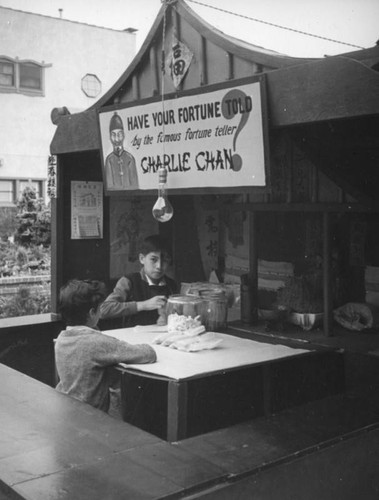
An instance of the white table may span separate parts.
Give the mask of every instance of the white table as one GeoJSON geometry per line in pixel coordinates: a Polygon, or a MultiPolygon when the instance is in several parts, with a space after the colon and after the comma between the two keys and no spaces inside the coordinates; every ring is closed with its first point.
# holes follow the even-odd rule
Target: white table
{"type": "Polygon", "coordinates": [[[176,380],[183,380],[198,377],[217,372],[281,359],[308,352],[309,350],[294,348],[278,344],[269,344],[227,334],[217,333],[224,341],[214,349],[195,352],[185,352],[152,343],[154,338],[162,332],[162,328],[152,326],[140,327],[110,330],[103,333],[132,344],[145,343],[152,345],[157,354],[157,362],[152,364],[128,364],[126,368],[176,380]]]}
{"type": "MultiPolygon", "coordinates": [[[[148,430],[149,425],[141,423],[151,413],[164,414],[166,430],[159,437],[164,437],[169,441],[176,441],[197,432],[189,424],[197,419],[201,420],[200,413],[213,415],[212,419],[217,420],[220,413],[227,412],[227,421],[243,418],[244,413],[249,419],[263,411],[266,405],[264,393],[267,389],[266,369],[270,364],[286,359],[307,355],[312,351],[304,349],[298,349],[278,344],[268,344],[225,334],[219,334],[224,341],[215,349],[196,352],[185,352],[153,344],[153,340],[162,330],[154,326],[111,330],[103,333],[133,344],[144,343],[152,344],[157,353],[157,362],[152,364],[139,364],[119,365],[124,420],[148,430]],[[157,396],[156,409],[150,408],[148,399],[157,396]],[[217,406],[214,410],[207,408],[208,402],[217,406]],[[243,399],[250,402],[250,406],[245,408],[243,399]],[[197,416],[197,402],[203,408],[198,408],[199,416],[197,416]],[[232,412],[233,404],[236,409],[234,418],[232,412]],[[225,398],[221,392],[225,385],[225,398]],[[141,411],[134,407],[140,405],[141,411]],[[145,389],[152,386],[151,391],[145,389]]],[[[201,421],[194,426],[201,428],[201,421]]]]}

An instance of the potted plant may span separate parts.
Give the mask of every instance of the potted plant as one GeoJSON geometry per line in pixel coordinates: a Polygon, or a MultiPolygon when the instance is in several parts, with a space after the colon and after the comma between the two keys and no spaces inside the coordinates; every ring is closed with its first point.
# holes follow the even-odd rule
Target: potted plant
{"type": "Polygon", "coordinates": [[[321,281],[318,274],[307,274],[309,275],[293,276],[289,277],[285,282],[284,287],[278,290],[277,299],[277,309],[287,311],[287,319],[292,323],[300,326],[305,330],[309,330],[316,326],[322,321],[323,315],[323,305],[321,281]]]}

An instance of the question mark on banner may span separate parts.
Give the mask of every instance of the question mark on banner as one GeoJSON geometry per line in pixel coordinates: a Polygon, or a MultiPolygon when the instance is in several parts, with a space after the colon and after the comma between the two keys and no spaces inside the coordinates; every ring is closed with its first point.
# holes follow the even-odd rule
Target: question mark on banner
{"type": "MultiPolygon", "coordinates": [[[[231,119],[239,113],[241,114],[241,118],[234,136],[233,143],[233,151],[236,152],[236,144],[237,138],[246,124],[252,109],[252,99],[239,89],[232,89],[223,97],[222,104],[222,113],[225,119],[231,119]]],[[[241,169],[243,161],[239,154],[233,154],[232,159],[232,167],[234,171],[238,171],[241,169]]]]}

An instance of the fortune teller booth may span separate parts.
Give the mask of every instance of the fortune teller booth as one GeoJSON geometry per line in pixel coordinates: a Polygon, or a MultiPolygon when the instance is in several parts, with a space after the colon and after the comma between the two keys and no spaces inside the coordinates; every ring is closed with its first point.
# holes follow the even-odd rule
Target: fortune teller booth
{"type": "MultiPolygon", "coordinates": [[[[237,333],[250,341],[254,335],[287,349],[291,341],[299,351],[250,365],[248,347],[234,345],[237,360],[213,360],[215,369],[205,382],[183,359],[185,385],[163,366],[161,372],[143,376],[134,384],[135,373],[128,373],[123,382],[132,401],[137,402],[142,385],[159,399],[156,423],[145,422],[150,412],[149,399],[137,409],[140,426],[172,441],[339,392],[343,389],[343,363],[334,348],[349,339],[356,343],[358,327],[362,346],[374,341],[364,329],[372,331],[374,319],[365,317],[366,305],[372,310],[379,304],[378,172],[379,150],[379,47],[318,59],[292,58],[230,37],[210,27],[181,0],[164,3],[139,53],[108,92],[88,110],[72,115],[67,108],[53,109],[52,118],[57,127],[51,145],[50,182],[56,185],[56,196],[53,200],[53,306],[56,311],[59,287],[70,278],[92,278],[104,281],[111,290],[118,278],[139,269],[138,245],[146,235],[159,233],[172,242],[173,262],[170,273],[181,285],[183,293],[205,283],[224,291],[228,298],[228,323],[221,334],[237,333]],[[225,391],[238,384],[231,406],[220,409],[225,391]],[[348,304],[358,308],[344,311],[346,329],[337,320],[336,312],[348,304]],[[197,414],[199,404],[205,409],[210,393],[214,399],[206,418],[197,414]],[[318,344],[326,350],[304,353],[302,348],[318,344]],[[259,405],[248,400],[259,394],[259,405]],[[225,371],[232,373],[225,383],[225,371]]],[[[124,418],[135,423],[129,414],[124,418]]]]}
{"type": "Polygon", "coordinates": [[[378,196],[378,47],[320,59],[305,59],[288,57],[227,36],[210,27],[182,1],[165,3],[138,54],[113,87],[95,105],[83,112],[72,115],[66,107],[52,110],[52,118],[57,127],[51,146],[50,183],[56,183],[56,198],[53,202],[55,237],[53,288],[55,295],[61,284],[73,277],[103,279],[111,288],[118,277],[138,269],[138,243],[147,235],[159,232],[173,242],[173,276],[182,284],[211,281],[225,284],[234,298],[228,319],[241,319],[240,286],[243,282],[242,313],[246,324],[276,316],[278,308],[312,314],[327,337],[333,330],[332,310],[346,303],[378,302],[376,288],[378,280],[377,200],[378,196]],[[111,137],[116,126],[123,129],[123,143],[111,137]]]}
{"type": "Polygon", "coordinates": [[[124,498],[273,498],[378,498],[379,331],[378,327],[379,285],[379,46],[319,59],[292,58],[224,35],[198,17],[183,0],[166,0],[138,54],[111,88],[89,109],[72,115],[67,107],[52,109],[51,118],[57,129],[52,140],[49,173],[52,214],[52,314],[27,318],[16,327],[12,317],[1,328],[0,369],[4,383],[0,388],[0,494],[38,500],[57,498],[109,499],[124,498]],[[110,291],[119,277],[139,269],[139,244],[145,236],[156,233],[163,235],[172,244],[173,262],[169,273],[181,285],[181,296],[168,298],[170,308],[184,305],[180,320],[191,318],[187,308],[199,306],[202,325],[193,326],[194,342],[203,342],[201,351],[167,341],[168,325],[138,325],[130,329],[117,323],[99,325],[105,334],[133,343],[149,342],[156,350],[158,362],[144,365],[119,364],[111,371],[120,385],[122,421],[55,390],[54,340],[63,326],[58,311],[59,288],[71,278],[104,280],[110,291]],[[208,313],[220,298],[226,317],[208,313]],[[215,341],[204,349],[204,338],[215,341]]]}

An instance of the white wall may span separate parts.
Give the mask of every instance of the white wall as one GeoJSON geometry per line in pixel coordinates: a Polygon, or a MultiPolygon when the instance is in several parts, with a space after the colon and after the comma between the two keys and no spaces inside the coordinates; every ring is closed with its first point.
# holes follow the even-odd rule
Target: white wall
{"type": "MultiPolygon", "coordinates": [[[[71,113],[81,111],[93,105],[115,82],[130,63],[136,52],[136,44],[135,33],[120,31],[83,24],[62,19],[33,14],[0,7],[0,55],[12,58],[27,59],[51,65],[45,69],[45,96],[28,96],[21,94],[2,92],[0,86],[0,179],[9,178],[22,178],[45,179],[47,172],[47,158],[49,154],[49,148],[55,129],[49,117],[53,108],[66,106],[71,113]],[[81,91],[81,80],[87,73],[96,74],[102,84],[102,92],[95,98],[89,98],[81,91]]],[[[125,18],[125,28],[129,24],[125,18]]]]}

